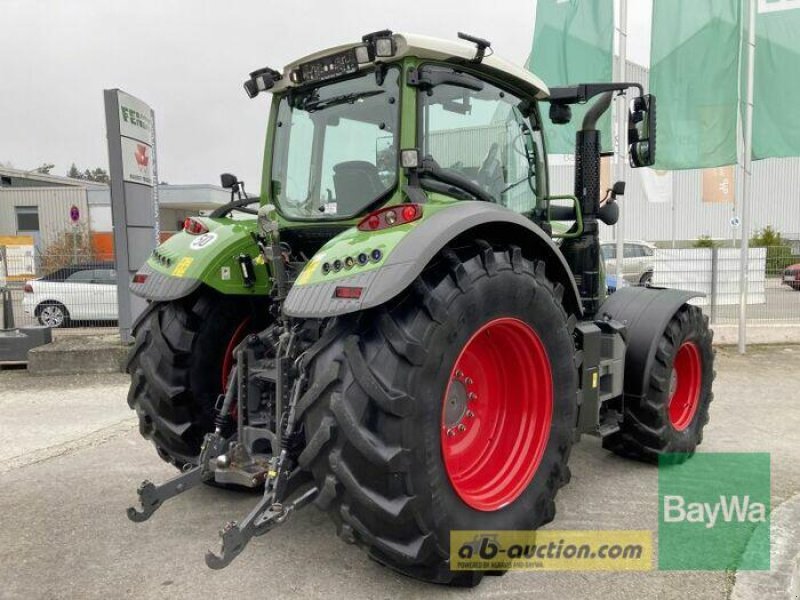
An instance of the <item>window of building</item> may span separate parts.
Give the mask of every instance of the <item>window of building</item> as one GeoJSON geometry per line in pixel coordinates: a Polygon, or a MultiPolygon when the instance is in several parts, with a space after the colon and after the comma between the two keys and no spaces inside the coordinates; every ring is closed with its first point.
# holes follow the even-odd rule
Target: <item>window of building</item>
{"type": "Polygon", "coordinates": [[[38,207],[15,207],[16,220],[18,233],[29,232],[37,232],[40,230],[39,225],[38,207]]]}

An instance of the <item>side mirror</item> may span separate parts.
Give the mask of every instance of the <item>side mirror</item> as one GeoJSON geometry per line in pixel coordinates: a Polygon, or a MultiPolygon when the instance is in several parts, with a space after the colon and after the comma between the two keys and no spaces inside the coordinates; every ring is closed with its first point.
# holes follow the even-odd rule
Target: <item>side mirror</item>
{"type": "Polygon", "coordinates": [[[628,139],[629,147],[630,163],[633,168],[648,167],[655,164],[656,156],[656,97],[652,95],[645,95],[633,100],[629,111],[628,139]]]}
{"type": "Polygon", "coordinates": [[[230,173],[224,173],[220,175],[221,187],[225,189],[234,190],[234,191],[239,182],[237,176],[230,173]]]}

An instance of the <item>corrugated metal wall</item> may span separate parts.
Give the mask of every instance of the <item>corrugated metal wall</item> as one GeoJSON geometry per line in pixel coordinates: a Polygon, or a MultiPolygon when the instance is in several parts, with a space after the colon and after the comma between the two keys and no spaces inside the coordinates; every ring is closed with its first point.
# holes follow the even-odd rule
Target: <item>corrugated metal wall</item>
{"type": "MultiPolygon", "coordinates": [[[[630,169],[627,180],[627,193],[621,204],[625,217],[625,238],[631,240],[645,240],[668,245],[673,238],[678,242],[692,241],[703,235],[724,240],[741,237],[741,230],[732,226],[732,217],[740,217],[741,179],[737,169],[737,200],[735,204],[702,203],[702,170],[679,171],[673,172],[673,186],[674,202],[659,203],[647,202],[639,171],[630,169]]],[[[785,238],[800,240],[800,158],[786,159],[768,159],[753,163],[752,195],[750,202],[752,232],[767,226],[775,227],[785,238]]],[[[574,186],[574,170],[571,165],[557,164],[551,166],[551,194],[572,193],[574,186]]],[[[641,83],[647,89],[649,76],[648,69],[633,63],[628,63],[626,80],[641,83]]],[[[613,228],[601,227],[601,235],[604,240],[612,240],[615,236],[613,228]]]]}
{"type": "Polygon", "coordinates": [[[81,216],[80,223],[88,223],[89,216],[86,189],[73,187],[47,188],[0,188],[0,235],[17,235],[17,227],[15,207],[38,207],[41,246],[45,247],[60,236],[62,232],[71,229],[70,208],[74,205],[79,208],[81,216]]]}

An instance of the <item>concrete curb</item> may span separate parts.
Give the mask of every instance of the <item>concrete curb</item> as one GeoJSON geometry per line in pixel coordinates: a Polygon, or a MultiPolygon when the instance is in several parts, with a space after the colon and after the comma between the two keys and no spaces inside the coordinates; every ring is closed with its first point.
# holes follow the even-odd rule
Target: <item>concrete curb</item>
{"type": "Polygon", "coordinates": [[[765,598],[796,600],[800,591],[800,495],[796,495],[775,509],[770,516],[771,526],[771,542],[770,561],[771,567],[769,571],[744,571],[736,573],[736,581],[731,596],[731,600],[761,600],[765,598]]]}
{"type": "Polygon", "coordinates": [[[35,376],[115,373],[124,372],[125,361],[129,347],[121,342],[117,334],[73,336],[64,337],[46,345],[30,350],[28,354],[28,373],[35,376]]]}
{"type": "MultiPolygon", "coordinates": [[[[748,345],[774,344],[778,345],[793,344],[800,344],[800,323],[796,324],[766,324],[762,325],[748,324],[746,339],[748,345]]],[[[738,341],[738,325],[711,325],[714,332],[714,345],[736,345],[738,341]]]]}

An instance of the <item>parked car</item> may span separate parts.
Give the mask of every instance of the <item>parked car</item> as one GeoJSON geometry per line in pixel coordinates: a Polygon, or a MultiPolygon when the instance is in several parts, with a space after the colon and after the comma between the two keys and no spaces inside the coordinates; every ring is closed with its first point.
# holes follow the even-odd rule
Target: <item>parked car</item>
{"type": "MultiPolygon", "coordinates": [[[[653,275],[653,259],[655,246],[643,241],[630,241],[624,243],[623,270],[623,278],[631,284],[645,286],[651,283],[653,275]]],[[[616,274],[616,242],[601,243],[601,249],[605,263],[606,273],[616,274]]]]}
{"type": "Polygon", "coordinates": [[[786,268],[783,273],[783,283],[796,291],[800,291],[800,263],[797,263],[786,268]]]}
{"type": "Polygon", "coordinates": [[[42,325],[57,328],[71,323],[91,321],[112,321],[118,318],[116,275],[113,263],[103,262],[99,263],[72,265],[57,270],[38,279],[28,281],[24,284],[22,305],[24,312],[37,318],[42,325]]]}

